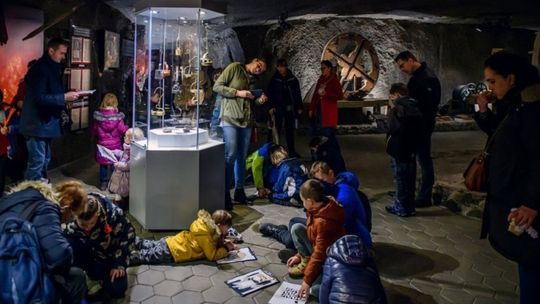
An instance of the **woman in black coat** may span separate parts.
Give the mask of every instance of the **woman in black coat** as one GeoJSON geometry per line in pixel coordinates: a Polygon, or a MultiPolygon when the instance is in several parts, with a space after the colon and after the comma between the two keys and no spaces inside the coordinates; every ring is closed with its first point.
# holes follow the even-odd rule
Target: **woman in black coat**
{"type": "Polygon", "coordinates": [[[483,220],[482,237],[488,237],[493,248],[507,258],[518,263],[520,284],[520,303],[540,303],[540,241],[530,227],[540,232],[540,221],[537,214],[540,209],[540,79],[537,69],[521,57],[505,52],[499,52],[489,57],[484,64],[484,75],[491,92],[485,92],[476,99],[480,110],[474,116],[481,129],[487,133],[491,141],[488,151],[487,166],[487,197],[483,220]],[[510,226],[528,230],[519,235],[509,231],[510,226]],[[493,110],[488,109],[487,104],[490,99],[494,99],[493,110]]]}

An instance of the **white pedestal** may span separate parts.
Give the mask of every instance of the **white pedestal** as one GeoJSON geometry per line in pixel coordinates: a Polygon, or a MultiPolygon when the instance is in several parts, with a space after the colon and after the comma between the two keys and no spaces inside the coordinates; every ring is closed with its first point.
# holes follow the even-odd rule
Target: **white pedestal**
{"type": "Polygon", "coordinates": [[[197,139],[199,145],[205,144],[209,141],[208,131],[204,129],[195,129],[191,129],[185,132],[183,128],[161,128],[150,130],[148,139],[150,148],[175,148],[192,147],[197,145],[197,139]]]}
{"type": "Polygon", "coordinates": [[[130,178],[130,212],[142,225],[145,229],[156,230],[172,230],[187,229],[196,216],[198,209],[205,209],[210,212],[224,208],[225,181],[224,146],[222,142],[211,140],[203,145],[199,145],[199,149],[192,148],[171,148],[149,149],[136,143],[132,144],[131,151],[130,178]]]}

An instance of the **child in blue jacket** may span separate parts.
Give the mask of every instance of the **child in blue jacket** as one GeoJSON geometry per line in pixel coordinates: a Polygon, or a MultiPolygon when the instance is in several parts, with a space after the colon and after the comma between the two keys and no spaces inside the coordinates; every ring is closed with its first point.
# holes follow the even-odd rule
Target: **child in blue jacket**
{"type": "Polygon", "coordinates": [[[289,206],[301,207],[302,205],[300,201],[299,192],[300,187],[307,179],[307,169],[298,158],[289,158],[287,152],[284,147],[280,145],[277,145],[270,150],[270,158],[273,165],[277,167],[277,178],[275,184],[273,185],[272,192],[269,199],[274,203],[289,206]]]}

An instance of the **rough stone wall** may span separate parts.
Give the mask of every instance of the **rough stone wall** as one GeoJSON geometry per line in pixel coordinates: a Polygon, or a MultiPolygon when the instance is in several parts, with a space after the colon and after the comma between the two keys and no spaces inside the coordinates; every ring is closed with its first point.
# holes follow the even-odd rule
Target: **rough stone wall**
{"type": "MultiPolygon", "coordinates": [[[[317,79],[320,73],[320,58],[326,43],[337,34],[345,32],[357,32],[370,41],[376,50],[380,63],[380,71],[379,78],[369,97],[385,98],[390,84],[396,82],[407,82],[408,77],[399,71],[392,58],[402,50],[411,49],[419,59],[427,62],[439,76],[442,84],[443,94],[441,102],[444,103],[451,98],[452,89],[459,84],[481,81],[483,77],[482,70],[483,61],[491,52],[491,48],[502,47],[526,56],[528,51],[533,49],[534,35],[532,31],[518,30],[478,33],[472,25],[446,24],[431,24],[400,20],[385,19],[349,18],[326,18],[314,20],[297,20],[289,22],[291,29],[283,30],[279,25],[240,27],[236,29],[247,58],[261,55],[269,61],[270,67],[274,66],[276,60],[281,57],[288,59],[290,68],[300,80],[302,91],[304,95],[317,79]],[[263,41],[259,44],[257,39],[264,39],[263,41]]],[[[268,79],[272,72],[263,75],[268,79]]]]}

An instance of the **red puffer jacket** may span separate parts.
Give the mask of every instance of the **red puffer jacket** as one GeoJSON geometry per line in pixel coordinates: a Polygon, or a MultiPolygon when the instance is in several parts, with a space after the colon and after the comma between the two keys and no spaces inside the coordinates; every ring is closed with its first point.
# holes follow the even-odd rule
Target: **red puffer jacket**
{"type": "Polygon", "coordinates": [[[322,127],[326,127],[333,128],[337,126],[338,118],[337,101],[343,98],[343,93],[341,85],[336,75],[332,73],[328,78],[321,75],[317,82],[317,83],[309,108],[310,110],[316,117],[320,115],[321,123],[322,127]]]}

